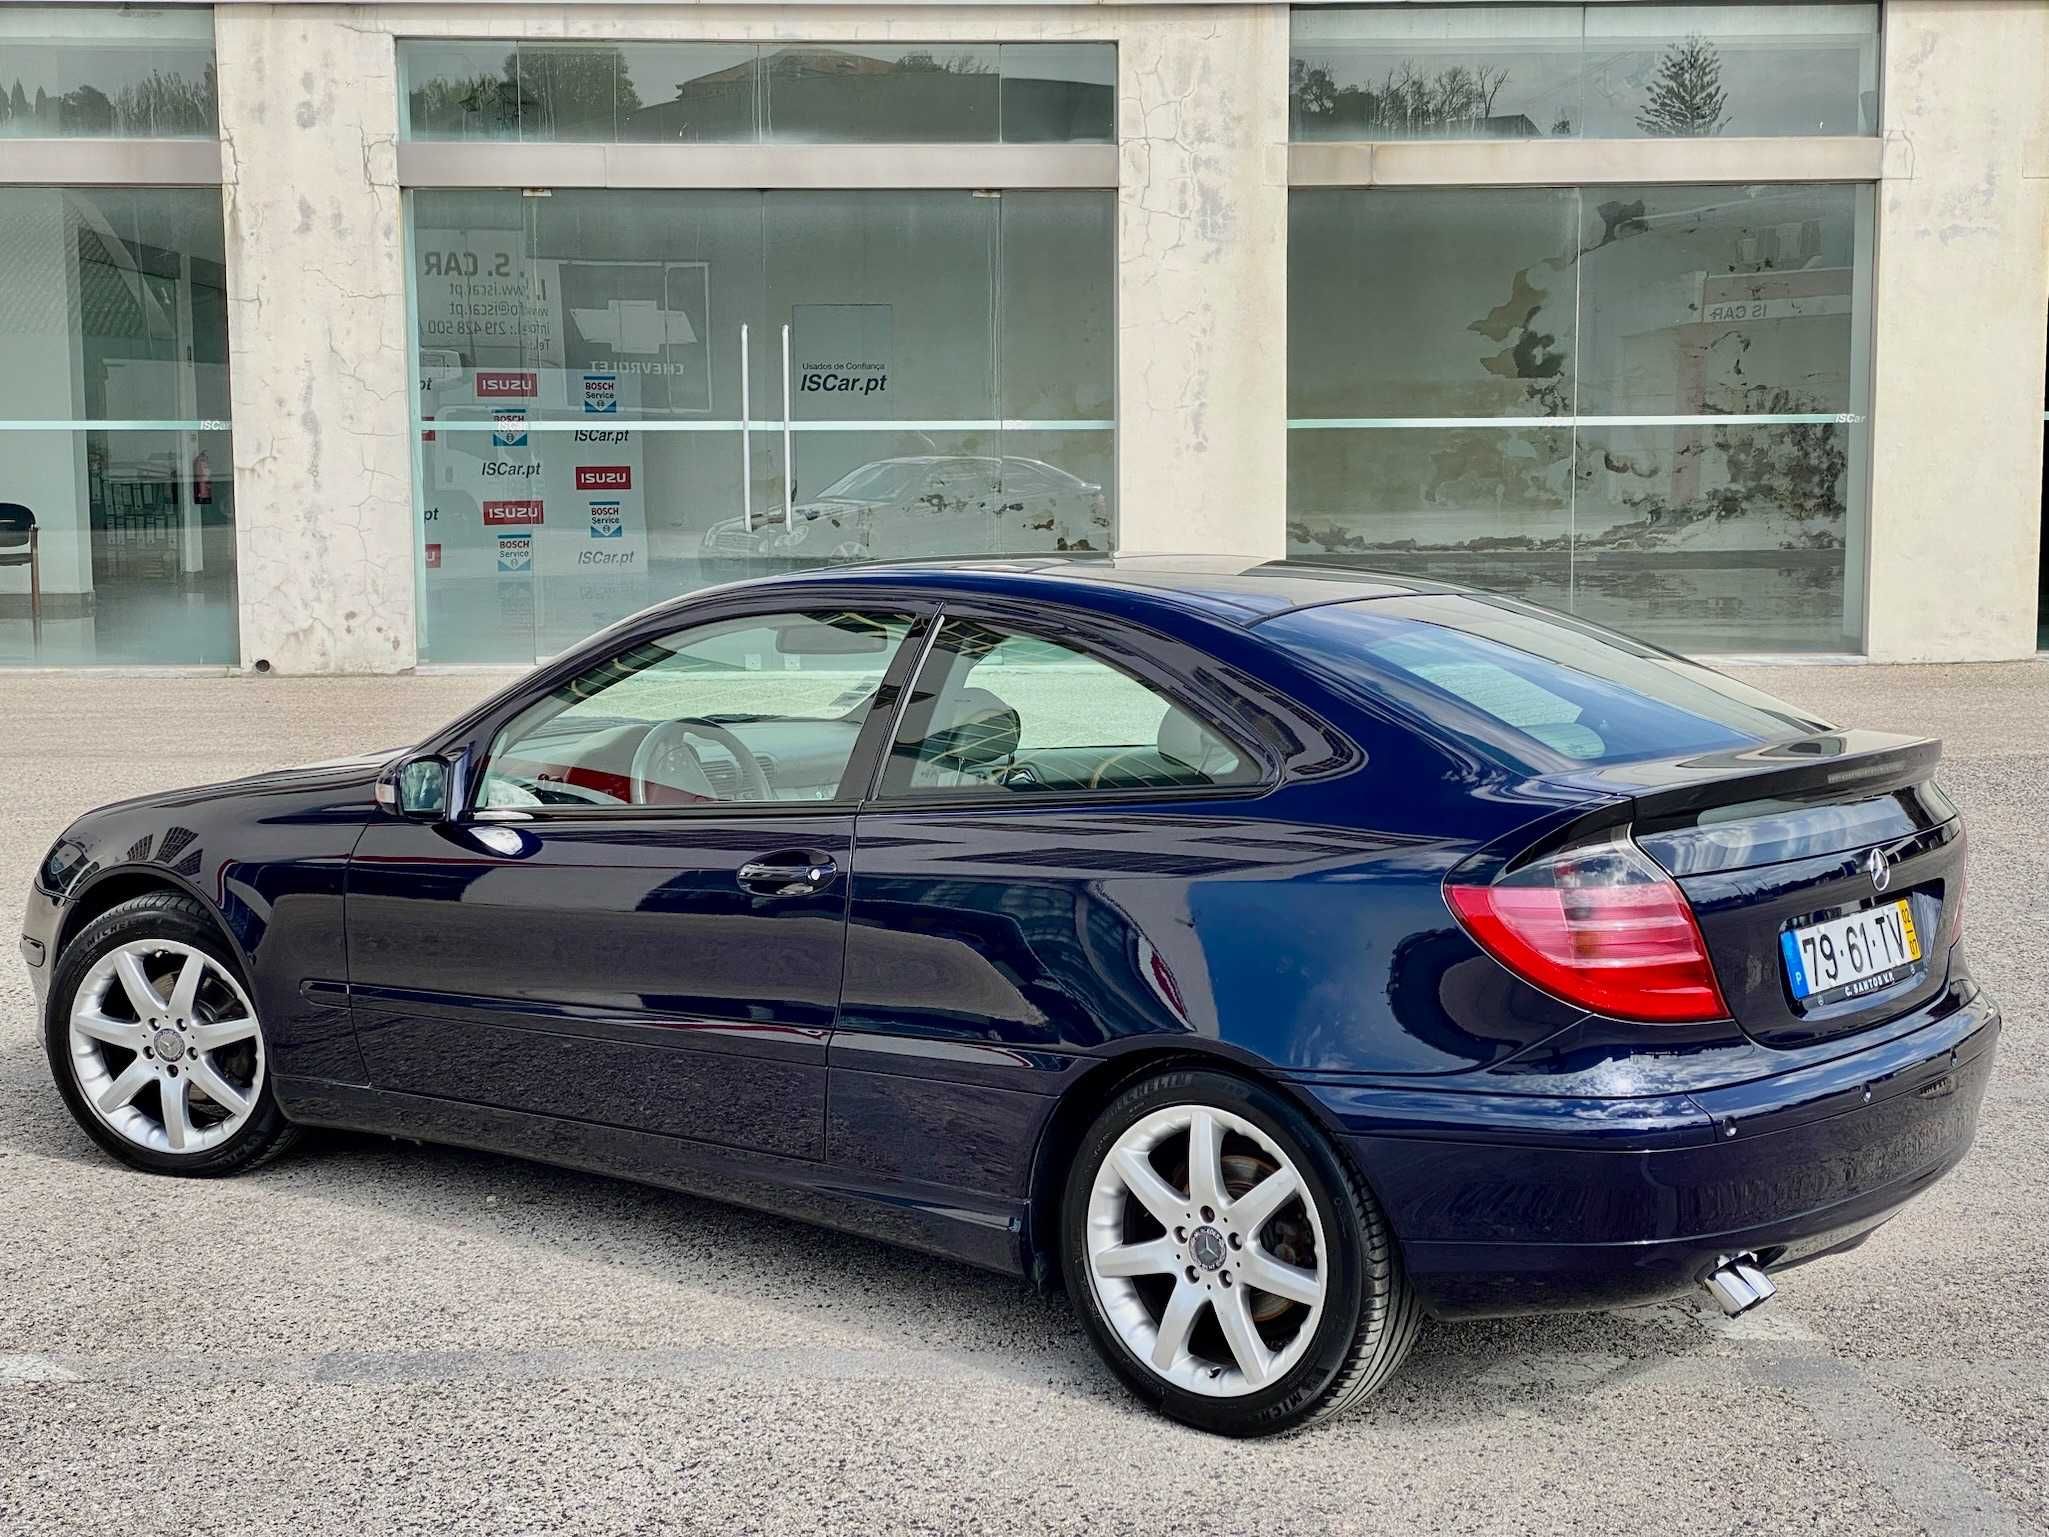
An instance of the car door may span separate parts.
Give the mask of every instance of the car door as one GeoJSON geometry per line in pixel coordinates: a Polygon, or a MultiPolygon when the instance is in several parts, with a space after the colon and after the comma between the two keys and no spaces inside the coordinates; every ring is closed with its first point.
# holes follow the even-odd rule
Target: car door
{"type": "Polygon", "coordinates": [[[829,1160],[884,1177],[923,1180],[991,1199],[990,1216],[1008,1219],[1022,1194],[1036,1126],[1067,1079],[1094,1054],[1138,1035],[1215,1034],[1216,1003],[1191,914],[1205,881],[1254,881],[1309,854],[1288,837],[1246,838],[1233,804],[1261,792],[1273,772],[1261,754],[1212,726],[1197,705],[1142,675],[1117,635],[1042,615],[984,616],[950,603],[908,693],[876,796],[860,812],[842,1011],[831,1049],[829,1160]]]}
{"type": "Polygon", "coordinates": [[[523,698],[475,734],[476,761],[453,776],[471,787],[453,815],[423,820],[387,816],[368,828],[349,865],[347,895],[351,996],[365,1063],[376,1087],[803,1158],[819,1157],[825,1109],[825,1055],[840,988],[854,805],[893,701],[891,672],[916,621],[907,612],[749,612],[633,640],[523,698]]]}

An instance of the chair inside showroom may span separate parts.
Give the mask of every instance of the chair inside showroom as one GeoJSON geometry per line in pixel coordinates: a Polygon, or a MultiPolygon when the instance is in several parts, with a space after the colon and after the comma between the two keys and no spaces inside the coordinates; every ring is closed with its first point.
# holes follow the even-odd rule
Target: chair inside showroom
{"type": "Polygon", "coordinates": [[[28,571],[32,641],[39,652],[41,642],[41,599],[38,532],[34,515],[29,508],[20,504],[0,502],[0,568],[25,567],[28,571]]]}

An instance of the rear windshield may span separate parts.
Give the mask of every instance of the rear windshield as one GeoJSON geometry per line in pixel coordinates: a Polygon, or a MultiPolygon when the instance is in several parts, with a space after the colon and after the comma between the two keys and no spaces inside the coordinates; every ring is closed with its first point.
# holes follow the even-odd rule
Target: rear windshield
{"type": "Polygon", "coordinates": [[[1751,746],[1802,735],[1824,727],[1783,702],[1687,661],[1605,630],[1509,601],[1477,595],[1444,594],[1342,603],[1289,612],[1259,624],[1259,632],[1346,687],[1418,707],[1461,735],[1479,738],[1536,771],[1558,762],[1605,765],[1751,746]]]}

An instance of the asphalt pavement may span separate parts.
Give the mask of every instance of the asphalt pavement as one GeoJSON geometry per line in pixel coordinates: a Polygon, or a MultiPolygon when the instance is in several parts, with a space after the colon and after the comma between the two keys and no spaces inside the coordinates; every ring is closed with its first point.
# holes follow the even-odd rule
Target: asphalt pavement
{"type": "MultiPolygon", "coordinates": [[[[1138,1408],[1094,1361],[1063,1301],[1001,1277],[700,1200],[494,1156],[327,1134],[255,1174],[223,1182],[148,1178],[112,1164],[71,1123],[49,1082],[23,969],[0,955],[0,1534],[20,1534],[745,1533],[1665,1533],[2049,1534],[2049,982],[2049,662],[1996,666],[1743,668],[1742,677],[1845,723],[1938,733],[1949,743],[1942,782],[1970,819],[1973,861],[1966,943],[2009,1020],[1977,1147],[1963,1168],[1853,1254],[1787,1274],[1774,1304],[1732,1323],[1693,1301],[1606,1315],[1430,1327],[1392,1387],[1350,1418],[1277,1442],[1234,1444],[1175,1427],[1138,1408]]],[[[502,680],[474,674],[369,681],[0,674],[0,934],[14,934],[31,866],[73,814],[121,796],[416,739],[502,680]]]]}

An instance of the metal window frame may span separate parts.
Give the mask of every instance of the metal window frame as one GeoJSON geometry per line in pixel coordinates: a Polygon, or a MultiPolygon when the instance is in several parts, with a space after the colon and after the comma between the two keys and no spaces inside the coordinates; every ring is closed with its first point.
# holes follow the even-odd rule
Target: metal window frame
{"type": "Polygon", "coordinates": [[[211,138],[176,139],[84,138],[25,138],[5,140],[5,169],[0,178],[6,185],[87,187],[136,185],[219,186],[223,182],[221,141],[211,138]]]}
{"type": "Polygon", "coordinates": [[[1441,187],[1838,182],[1871,182],[1884,179],[1894,153],[1888,140],[1876,137],[1740,138],[1639,140],[1297,141],[1288,145],[1290,187],[1441,187]]]}
{"type": "Polygon", "coordinates": [[[546,143],[412,140],[396,144],[398,181],[402,187],[436,189],[543,187],[551,188],[804,190],[1039,189],[1116,190],[1119,179],[1119,152],[1116,144],[821,144],[817,145],[546,143]]]}

